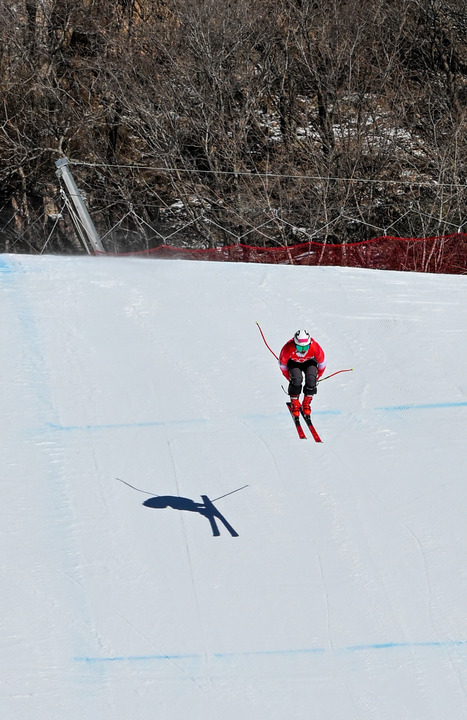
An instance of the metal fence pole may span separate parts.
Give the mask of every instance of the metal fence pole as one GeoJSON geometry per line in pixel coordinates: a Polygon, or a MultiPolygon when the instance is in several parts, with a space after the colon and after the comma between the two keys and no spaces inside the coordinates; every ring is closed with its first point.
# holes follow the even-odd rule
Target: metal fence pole
{"type": "Polygon", "coordinates": [[[55,174],[64,182],[70,198],[75,208],[83,228],[89,240],[91,246],[94,252],[105,253],[105,251],[93,222],[90,216],[82,196],[78,188],[70,171],[67,158],[64,157],[54,163],[57,169],[55,174]]]}

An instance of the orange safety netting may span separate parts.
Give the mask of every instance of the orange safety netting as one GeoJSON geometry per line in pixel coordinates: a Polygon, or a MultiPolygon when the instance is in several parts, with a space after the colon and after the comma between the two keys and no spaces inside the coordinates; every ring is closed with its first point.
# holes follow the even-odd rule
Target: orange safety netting
{"type": "Polygon", "coordinates": [[[452,235],[426,238],[403,238],[384,236],[356,243],[336,244],[327,244],[320,242],[309,242],[290,246],[270,247],[258,247],[239,244],[206,249],[195,249],[161,245],[142,252],[118,254],[119,255],[141,255],[158,258],[196,259],[196,260],[234,262],[358,267],[365,268],[455,274],[465,274],[467,270],[467,233],[457,233],[452,235]]]}

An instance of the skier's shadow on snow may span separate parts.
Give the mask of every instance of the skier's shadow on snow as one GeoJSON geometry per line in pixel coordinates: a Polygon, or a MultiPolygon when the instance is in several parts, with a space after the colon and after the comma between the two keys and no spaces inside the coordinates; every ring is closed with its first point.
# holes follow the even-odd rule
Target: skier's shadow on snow
{"type": "Polygon", "coordinates": [[[207,495],[201,495],[202,503],[196,502],[188,498],[166,495],[168,496],[160,496],[152,497],[143,502],[144,506],[157,509],[163,509],[169,507],[181,511],[196,512],[208,519],[214,536],[219,536],[220,532],[217,524],[216,519],[222,522],[233,538],[239,535],[214,505],[207,495]]]}

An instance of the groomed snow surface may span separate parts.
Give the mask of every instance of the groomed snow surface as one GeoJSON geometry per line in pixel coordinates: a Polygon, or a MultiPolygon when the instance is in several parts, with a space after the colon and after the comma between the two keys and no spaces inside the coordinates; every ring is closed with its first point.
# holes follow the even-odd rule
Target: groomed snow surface
{"type": "Polygon", "coordinates": [[[467,719],[467,527],[466,422],[467,279],[460,277],[361,270],[110,258],[37,257],[6,255],[0,256],[1,410],[1,598],[0,711],[2,720],[457,720],[467,719]],[[324,443],[299,439],[288,412],[278,364],[261,339],[256,320],[276,354],[297,328],[307,328],[327,352],[328,372],[355,368],[323,382],[313,403],[314,421],[324,443]]]}

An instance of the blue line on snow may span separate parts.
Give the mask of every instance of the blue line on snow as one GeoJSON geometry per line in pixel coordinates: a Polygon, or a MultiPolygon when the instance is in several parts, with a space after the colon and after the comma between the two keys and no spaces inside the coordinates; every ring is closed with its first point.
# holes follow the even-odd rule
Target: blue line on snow
{"type": "Polygon", "coordinates": [[[198,659],[200,656],[193,654],[175,654],[173,655],[163,655],[141,656],[121,656],[98,658],[100,657],[79,657],[75,658],[76,662],[92,664],[107,662],[111,663],[118,662],[136,662],[152,660],[171,660],[198,659]]]}
{"type": "Polygon", "coordinates": [[[206,423],[208,420],[201,418],[194,419],[173,421],[154,421],[138,422],[124,423],[104,424],[72,425],[63,425],[52,423],[47,423],[47,428],[54,431],[66,432],[81,431],[106,430],[135,428],[156,427],[160,427],[168,425],[179,425],[195,423],[198,424],[206,423]]]}
{"type": "MultiPolygon", "coordinates": [[[[439,641],[411,642],[395,642],[355,645],[335,649],[342,652],[357,652],[373,650],[431,648],[440,648],[445,649],[451,647],[467,646],[467,640],[449,640],[445,642],[439,641]]],[[[174,654],[169,655],[125,656],[103,657],[76,657],[75,662],[92,664],[99,663],[124,662],[140,662],[194,659],[202,658],[200,655],[190,654],[174,654]]],[[[217,659],[252,656],[293,655],[302,655],[323,654],[330,651],[325,648],[310,648],[290,650],[250,651],[238,652],[214,653],[213,657],[217,659]]]]}
{"type": "Polygon", "coordinates": [[[467,641],[465,640],[458,641],[454,640],[450,640],[445,642],[439,641],[426,641],[413,643],[405,642],[398,642],[400,643],[393,642],[374,644],[367,644],[351,646],[342,649],[344,650],[355,652],[369,650],[378,650],[404,648],[413,648],[434,647],[443,648],[467,645],[467,641]]]}
{"type": "MultiPolygon", "coordinates": [[[[90,625],[87,613],[87,605],[84,601],[84,596],[76,591],[76,587],[81,587],[75,558],[78,552],[72,532],[70,522],[64,522],[69,516],[68,500],[69,496],[63,482],[62,463],[54,459],[62,449],[60,443],[54,441],[54,448],[36,446],[37,457],[42,458],[44,451],[48,460],[42,471],[42,464],[38,460],[38,471],[43,473],[45,491],[41,496],[41,508],[47,518],[47,538],[42,539],[45,547],[59,548],[59,553],[56,557],[60,573],[75,583],[75,588],[59,587],[57,602],[68,607],[72,604],[74,615],[81,617],[81,624],[90,625]]],[[[37,405],[40,409],[41,415],[56,419],[57,413],[53,400],[46,360],[42,348],[42,339],[36,319],[35,308],[28,300],[20,274],[24,272],[18,260],[0,256],[0,275],[5,275],[1,282],[8,290],[3,299],[7,303],[21,333],[24,352],[28,354],[22,381],[25,397],[28,397],[31,408],[37,405]]],[[[77,650],[83,650],[80,635],[71,626],[68,630],[68,642],[74,644],[77,650]]],[[[26,434],[25,441],[31,446],[30,437],[26,434]]],[[[78,702],[78,688],[76,684],[76,702],[78,702]]],[[[106,668],[102,667],[101,673],[106,674],[106,668]]]]}
{"type": "Polygon", "coordinates": [[[0,255],[0,274],[9,275],[15,274],[24,272],[18,259],[15,259],[20,256],[10,257],[5,254],[0,255]]]}
{"type": "Polygon", "coordinates": [[[13,272],[14,270],[11,264],[4,258],[0,257],[0,273],[5,274],[9,274],[13,272]]]}
{"type": "Polygon", "coordinates": [[[467,407],[467,402],[437,402],[439,403],[419,404],[414,404],[389,406],[385,406],[374,408],[378,410],[393,412],[426,409],[454,408],[459,407],[467,407]]]}
{"type": "MultiPolygon", "coordinates": [[[[209,421],[205,418],[192,418],[187,419],[168,421],[152,421],[138,422],[78,425],[63,425],[51,423],[47,423],[47,429],[55,431],[67,432],[120,429],[154,427],[160,427],[168,425],[199,424],[204,424],[209,421]]],[[[375,407],[375,411],[396,412],[401,412],[415,410],[467,407],[467,402],[440,402],[438,403],[385,406],[375,407]]],[[[318,416],[330,415],[335,416],[342,415],[344,411],[338,410],[316,410],[313,415],[318,416]]],[[[278,417],[278,412],[273,415],[263,414],[256,414],[244,416],[244,419],[254,420],[265,419],[271,419],[271,417],[278,417]]]]}

